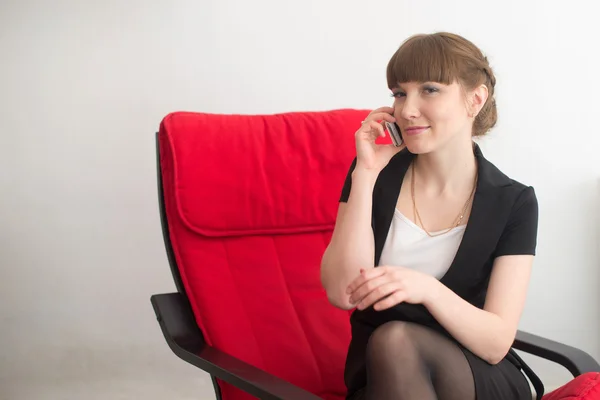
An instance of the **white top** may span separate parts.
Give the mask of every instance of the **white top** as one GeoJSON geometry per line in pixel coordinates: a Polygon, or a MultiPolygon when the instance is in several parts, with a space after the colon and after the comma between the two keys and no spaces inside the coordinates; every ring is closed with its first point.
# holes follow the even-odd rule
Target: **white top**
{"type": "MultiPolygon", "coordinates": [[[[466,225],[462,225],[438,236],[431,237],[420,227],[404,216],[399,210],[395,209],[394,217],[392,221],[386,241],[383,248],[379,264],[383,266],[400,266],[417,270],[441,279],[449,268],[455,256],[462,239],[466,225]]],[[[430,232],[433,235],[441,232],[430,232]]]]}

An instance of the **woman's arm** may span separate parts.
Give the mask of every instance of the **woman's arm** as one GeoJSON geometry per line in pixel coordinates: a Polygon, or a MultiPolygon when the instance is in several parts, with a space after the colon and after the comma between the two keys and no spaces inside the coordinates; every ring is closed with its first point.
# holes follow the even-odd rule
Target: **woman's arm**
{"type": "Polygon", "coordinates": [[[371,306],[377,311],[382,311],[401,303],[418,304],[424,305],[435,319],[458,341],[473,353],[491,364],[495,364],[504,358],[513,343],[524,304],[532,266],[533,255],[509,255],[496,258],[491,275],[485,304],[483,309],[474,306],[463,299],[433,276],[407,268],[395,266],[382,266],[363,271],[349,286],[350,302],[356,305],[357,309],[362,310],[371,306]]]}
{"type": "Polygon", "coordinates": [[[351,281],[359,275],[359,270],[374,267],[374,239],[371,225],[372,207],[372,199],[373,189],[379,173],[358,167],[352,173],[352,186],[347,203],[340,202],[336,222],[331,240],[322,258],[321,267],[321,282],[327,293],[328,299],[334,306],[344,309],[350,309],[354,306],[349,303],[349,296],[345,291],[351,281]]]}
{"type": "Polygon", "coordinates": [[[534,258],[532,255],[510,255],[496,258],[490,280],[484,309],[480,309],[470,304],[438,281],[433,290],[423,303],[436,320],[457,340],[473,353],[491,364],[495,364],[501,361],[508,352],[513,343],[524,306],[534,258]]]}
{"type": "Polygon", "coordinates": [[[376,139],[386,135],[381,121],[396,122],[393,116],[394,108],[385,106],[372,111],[362,123],[355,135],[357,155],[351,167],[351,173],[347,174],[332,238],[322,258],[321,267],[321,282],[331,303],[339,308],[349,309],[354,307],[349,301],[349,295],[346,291],[349,283],[359,275],[360,269],[374,269],[374,238],[372,224],[373,191],[379,174],[386,166],[394,155],[401,151],[405,146],[396,147],[390,144],[376,144],[376,139]]]}
{"type": "Polygon", "coordinates": [[[519,196],[514,205],[511,217],[502,234],[494,253],[496,256],[491,274],[483,310],[473,306],[448,289],[440,284],[425,305],[433,316],[460,342],[474,353],[492,364],[499,362],[506,354],[513,343],[524,306],[531,273],[537,240],[538,216],[538,204],[534,189],[528,186],[519,196]]]}

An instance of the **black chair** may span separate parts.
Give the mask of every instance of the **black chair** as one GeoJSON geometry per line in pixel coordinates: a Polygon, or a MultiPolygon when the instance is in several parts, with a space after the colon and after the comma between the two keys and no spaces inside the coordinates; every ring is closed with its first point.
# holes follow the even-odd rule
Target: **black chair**
{"type": "MultiPolygon", "coordinates": [[[[164,199],[173,199],[178,186],[173,183],[176,158],[181,155],[177,162],[190,155],[175,154],[178,150],[188,152],[190,148],[201,150],[206,145],[193,144],[177,145],[176,140],[209,140],[206,115],[171,115],[168,122],[161,123],[161,130],[157,135],[158,187],[161,223],[166,251],[177,290],[176,293],[156,294],[150,297],[152,305],[167,344],[178,357],[208,373],[212,377],[217,399],[233,400],[234,396],[222,396],[220,385],[223,382],[260,399],[277,400],[315,400],[321,398],[314,394],[266,371],[232,356],[227,349],[219,349],[208,345],[196,320],[190,301],[194,295],[184,285],[178,264],[174,255],[173,247],[179,237],[170,230],[169,220],[179,218],[175,211],[169,212],[164,199]],[[177,139],[186,135],[187,139],[177,139]]],[[[513,348],[535,355],[562,365],[575,377],[590,372],[600,371],[600,366],[588,353],[573,347],[519,330],[513,348]]],[[[348,122],[349,127],[354,126],[365,116],[361,112],[349,112],[340,120],[348,122]]],[[[311,114],[307,119],[332,118],[324,114],[318,115],[311,114]]],[[[346,170],[341,168],[338,173],[340,183],[346,170]]],[[[346,160],[353,150],[350,144],[346,149],[346,160]]],[[[218,116],[220,123],[228,118],[241,118],[234,116],[229,117],[218,116]]],[[[539,394],[541,382],[532,382],[539,394]]],[[[199,154],[190,158],[201,160],[203,156],[199,154]]],[[[300,122],[294,121],[293,126],[298,127],[300,122]]],[[[196,178],[194,184],[203,185],[196,178]]],[[[229,141],[223,141],[224,145],[230,146],[229,141]]],[[[275,134],[283,134],[286,132],[271,132],[275,134]]],[[[336,207],[334,198],[331,206],[336,207]]]]}

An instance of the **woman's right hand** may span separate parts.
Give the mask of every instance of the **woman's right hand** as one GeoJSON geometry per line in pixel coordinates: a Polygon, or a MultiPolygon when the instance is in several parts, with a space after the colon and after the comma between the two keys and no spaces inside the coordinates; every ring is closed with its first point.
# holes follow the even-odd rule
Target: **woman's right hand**
{"type": "Polygon", "coordinates": [[[362,123],[361,128],[355,133],[357,157],[357,168],[361,168],[378,173],[388,164],[392,157],[403,149],[405,145],[397,147],[392,144],[376,144],[375,142],[378,137],[385,137],[385,129],[383,125],[383,121],[387,121],[393,123],[396,121],[392,114],[394,109],[390,107],[382,107],[372,111],[362,123]]]}

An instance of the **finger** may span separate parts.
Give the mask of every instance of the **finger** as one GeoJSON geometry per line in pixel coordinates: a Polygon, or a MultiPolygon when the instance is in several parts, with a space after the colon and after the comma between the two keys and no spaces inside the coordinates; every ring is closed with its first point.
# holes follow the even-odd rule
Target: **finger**
{"type": "Polygon", "coordinates": [[[388,309],[405,301],[407,296],[406,297],[406,292],[400,289],[397,289],[386,297],[380,301],[376,302],[373,306],[374,310],[379,311],[388,309]]]}
{"type": "Polygon", "coordinates": [[[357,289],[361,286],[363,285],[366,280],[366,279],[362,273],[348,285],[346,292],[347,294],[351,294],[357,289]]]}
{"type": "MultiPolygon", "coordinates": [[[[384,120],[390,122],[396,122],[396,120],[392,113],[384,112],[380,112],[371,115],[370,118],[380,121],[384,120]]],[[[394,110],[390,111],[393,112],[393,111],[394,110]]]]}
{"type": "Polygon", "coordinates": [[[380,267],[375,267],[367,269],[362,272],[362,274],[367,280],[375,278],[383,275],[389,272],[390,271],[389,267],[385,266],[378,266],[380,267]]]}
{"type": "Polygon", "coordinates": [[[349,301],[354,304],[359,302],[370,293],[375,290],[380,286],[385,284],[389,282],[390,280],[389,276],[385,275],[373,279],[367,280],[361,285],[359,286],[351,293],[349,301]]]}
{"type": "Polygon", "coordinates": [[[386,271],[385,267],[380,267],[376,268],[372,267],[374,268],[369,268],[365,270],[361,269],[361,272],[359,276],[353,280],[347,288],[346,293],[352,293],[362,285],[368,280],[375,278],[384,274],[386,271]]]}
{"type": "Polygon", "coordinates": [[[391,107],[384,106],[371,111],[366,117],[365,120],[382,120],[385,118],[386,120],[390,120],[390,122],[394,122],[395,120],[393,116],[395,109],[391,107]]]}
{"type": "Polygon", "coordinates": [[[362,126],[361,130],[369,136],[369,139],[375,140],[378,136],[385,136],[385,131],[381,123],[380,123],[376,121],[365,121],[362,126]]]}
{"type": "Polygon", "coordinates": [[[394,112],[394,108],[389,106],[383,106],[381,107],[380,107],[371,111],[370,116],[371,114],[380,113],[384,113],[391,114],[394,112]]]}
{"type": "Polygon", "coordinates": [[[348,294],[352,293],[355,288],[359,287],[361,283],[364,279],[364,275],[363,274],[365,270],[361,268],[359,272],[359,276],[352,281],[347,287],[346,292],[348,294]]]}
{"type": "Polygon", "coordinates": [[[373,290],[357,304],[357,308],[360,310],[366,309],[375,303],[386,301],[388,297],[397,292],[400,288],[398,282],[388,282],[378,286],[373,290]]]}
{"type": "Polygon", "coordinates": [[[395,117],[391,114],[387,112],[376,112],[368,115],[363,122],[375,121],[379,122],[383,121],[387,121],[392,123],[396,122],[396,121],[395,117]]]}

